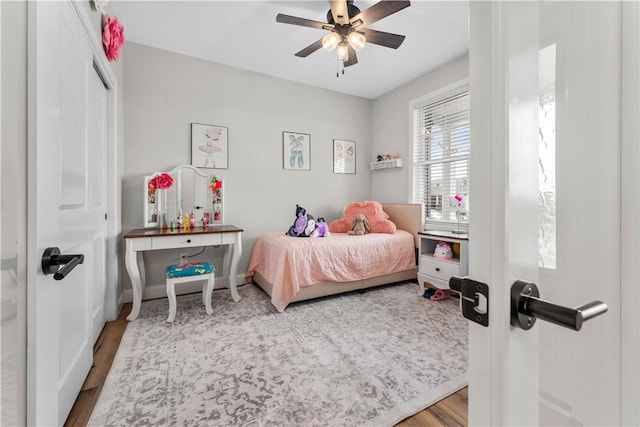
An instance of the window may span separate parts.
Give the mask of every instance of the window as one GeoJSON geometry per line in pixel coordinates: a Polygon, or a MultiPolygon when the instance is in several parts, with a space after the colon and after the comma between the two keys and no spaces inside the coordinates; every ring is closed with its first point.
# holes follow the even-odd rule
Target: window
{"type": "Polygon", "coordinates": [[[538,230],[539,268],[556,269],[556,233],[557,229],[556,206],[556,112],[556,44],[552,44],[540,50],[539,57],[539,93],[540,97],[539,110],[539,129],[538,133],[539,141],[539,195],[538,230]]]}
{"type": "Polygon", "coordinates": [[[429,96],[421,102],[416,102],[413,107],[412,203],[423,203],[425,212],[424,225],[436,223],[439,227],[451,229],[461,223],[465,229],[468,225],[469,168],[470,140],[469,95],[467,85],[437,96],[429,96]],[[455,202],[461,198],[464,200],[462,208],[455,202]]]}

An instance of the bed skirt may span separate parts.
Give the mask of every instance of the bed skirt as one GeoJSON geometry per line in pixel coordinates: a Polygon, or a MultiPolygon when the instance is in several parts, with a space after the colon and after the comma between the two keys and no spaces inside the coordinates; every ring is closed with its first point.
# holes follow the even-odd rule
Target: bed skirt
{"type": "MultiPolygon", "coordinates": [[[[323,282],[301,288],[300,290],[290,302],[296,302],[362,289],[368,288],[381,285],[410,280],[416,280],[417,276],[417,268],[394,273],[365,279],[339,283],[331,282],[323,282]]],[[[266,280],[260,272],[256,271],[253,277],[253,281],[259,285],[269,296],[272,296],[273,284],[266,280]]]]}

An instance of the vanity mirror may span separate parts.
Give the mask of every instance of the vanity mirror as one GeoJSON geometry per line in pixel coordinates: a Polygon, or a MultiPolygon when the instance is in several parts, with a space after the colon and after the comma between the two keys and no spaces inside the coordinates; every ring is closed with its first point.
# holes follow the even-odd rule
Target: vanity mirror
{"type": "Polygon", "coordinates": [[[196,167],[189,165],[180,165],[167,172],[158,172],[144,177],[144,227],[155,227],[170,228],[172,223],[176,228],[182,226],[193,212],[193,226],[202,227],[211,224],[224,224],[224,187],[222,178],[213,173],[204,173],[196,167]]]}

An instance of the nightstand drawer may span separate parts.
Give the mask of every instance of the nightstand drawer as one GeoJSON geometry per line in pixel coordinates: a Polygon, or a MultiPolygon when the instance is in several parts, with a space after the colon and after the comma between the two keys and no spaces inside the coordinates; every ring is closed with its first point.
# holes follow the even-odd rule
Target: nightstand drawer
{"type": "Polygon", "coordinates": [[[456,262],[437,259],[429,256],[422,256],[420,262],[420,273],[434,277],[448,282],[450,277],[456,275],[460,275],[460,264],[456,262]]]}

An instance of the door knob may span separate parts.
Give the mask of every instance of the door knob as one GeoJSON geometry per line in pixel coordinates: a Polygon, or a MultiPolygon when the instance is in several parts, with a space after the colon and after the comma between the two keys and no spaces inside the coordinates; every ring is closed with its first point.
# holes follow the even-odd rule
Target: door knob
{"type": "Polygon", "coordinates": [[[540,294],[536,285],[532,283],[521,281],[516,281],[511,288],[511,325],[519,327],[525,330],[531,329],[535,323],[536,319],[540,319],[571,329],[578,331],[581,329],[583,322],[605,313],[608,309],[607,305],[600,301],[594,301],[575,308],[571,308],[557,305],[543,300],[539,298],[540,294]]]}
{"type": "Polygon", "coordinates": [[[63,280],[69,272],[75,268],[78,264],[82,264],[84,260],[84,255],[80,254],[76,255],[61,255],[59,248],[55,247],[48,247],[43,253],[41,265],[44,274],[53,274],[55,280],[63,280]],[[63,268],[59,268],[62,264],[63,268]]]}

